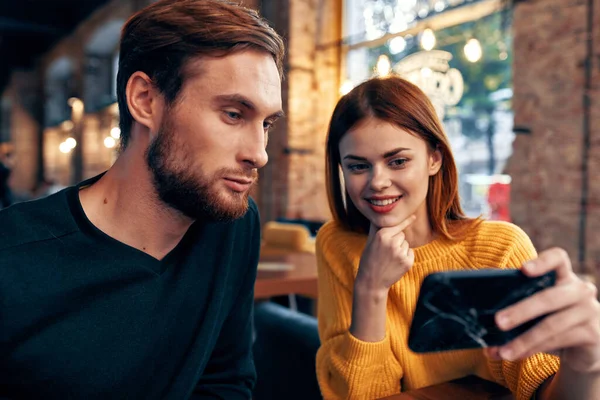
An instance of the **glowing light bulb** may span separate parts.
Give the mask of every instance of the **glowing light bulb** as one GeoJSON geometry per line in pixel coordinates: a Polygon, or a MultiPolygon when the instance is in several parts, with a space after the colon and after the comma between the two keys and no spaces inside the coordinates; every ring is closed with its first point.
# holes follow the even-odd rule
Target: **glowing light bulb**
{"type": "Polygon", "coordinates": [[[111,137],[115,139],[119,139],[120,137],[121,131],[119,127],[113,127],[110,132],[111,137]]]}
{"type": "Polygon", "coordinates": [[[112,137],[106,137],[104,140],[104,145],[105,147],[110,149],[115,147],[116,143],[115,139],[112,137]]]}
{"type": "Polygon", "coordinates": [[[389,75],[391,70],[391,63],[387,55],[384,54],[379,56],[376,66],[375,71],[376,69],[376,74],[383,77],[389,75]]]}
{"type": "Polygon", "coordinates": [[[420,40],[421,47],[425,50],[428,51],[432,50],[435,46],[436,42],[436,38],[434,33],[432,29],[427,28],[422,32],[420,40]]]}
{"type": "Polygon", "coordinates": [[[399,36],[397,36],[390,40],[388,45],[391,53],[393,54],[397,54],[405,50],[407,46],[407,42],[406,41],[403,37],[399,36]]]}
{"type": "Polygon", "coordinates": [[[467,60],[473,63],[479,61],[482,56],[482,50],[480,42],[476,39],[472,38],[473,39],[469,39],[464,47],[464,53],[467,60]]]}
{"type": "Polygon", "coordinates": [[[77,144],[77,142],[74,138],[70,137],[66,139],[64,143],[71,149],[75,148],[77,144]]]}
{"type": "Polygon", "coordinates": [[[63,154],[68,154],[72,149],[66,142],[62,142],[61,144],[60,142],[59,148],[60,152],[65,153],[63,154]]]}

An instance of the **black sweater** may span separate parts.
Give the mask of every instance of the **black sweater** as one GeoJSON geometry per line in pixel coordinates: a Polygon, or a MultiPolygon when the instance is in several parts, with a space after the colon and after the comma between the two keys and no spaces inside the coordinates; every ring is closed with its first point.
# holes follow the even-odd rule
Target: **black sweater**
{"type": "Polygon", "coordinates": [[[249,399],[256,378],[251,351],[253,294],[260,240],[258,211],[253,201],[244,218],[228,223],[194,223],[176,248],[161,261],[111,238],[92,225],[83,212],[76,187],[72,187],[44,199],[15,205],[0,212],[0,398],[57,399],[177,399],[199,398],[249,399]]]}

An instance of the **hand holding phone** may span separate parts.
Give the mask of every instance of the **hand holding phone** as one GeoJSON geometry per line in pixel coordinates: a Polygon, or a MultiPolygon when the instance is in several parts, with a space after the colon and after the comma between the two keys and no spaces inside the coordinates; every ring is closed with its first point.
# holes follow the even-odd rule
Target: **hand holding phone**
{"type": "Polygon", "coordinates": [[[556,276],[555,270],[537,277],[528,277],[519,270],[483,269],[484,270],[454,271],[435,273],[427,276],[423,282],[410,330],[408,346],[411,350],[419,353],[495,346],[502,346],[523,333],[539,322],[543,316],[534,319],[507,331],[500,330],[495,321],[496,313],[555,284],[556,276]]]}
{"type": "Polygon", "coordinates": [[[582,395],[573,397],[584,398],[600,398],[600,391],[595,378],[590,380],[589,376],[598,377],[600,373],[600,305],[597,287],[574,273],[568,253],[561,248],[551,248],[540,253],[538,258],[524,264],[522,270],[525,275],[533,278],[543,276],[551,272],[556,274],[556,283],[553,287],[526,299],[503,310],[496,315],[496,321],[502,329],[508,331],[528,321],[544,316],[543,321],[507,344],[497,348],[493,347],[486,350],[486,355],[491,358],[510,360],[523,359],[538,353],[552,353],[559,354],[561,359],[561,368],[565,365],[572,374],[581,374],[580,378],[571,375],[571,379],[580,379],[578,386],[582,395]]]}

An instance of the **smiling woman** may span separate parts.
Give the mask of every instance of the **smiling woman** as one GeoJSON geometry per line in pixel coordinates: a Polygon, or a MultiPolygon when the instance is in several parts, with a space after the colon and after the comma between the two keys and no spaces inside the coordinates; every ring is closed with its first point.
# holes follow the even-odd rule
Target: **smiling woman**
{"type": "Polygon", "coordinates": [[[471,375],[494,381],[509,388],[518,399],[529,399],[542,383],[558,370],[558,359],[550,355],[538,354],[519,360],[487,359],[482,349],[432,354],[415,354],[406,345],[421,283],[429,273],[456,270],[473,270],[490,267],[515,268],[536,257],[536,251],[526,234],[515,225],[466,217],[461,209],[458,193],[457,171],[449,143],[433,106],[424,93],[413,84],[398,77],[372,79],[356,87],[339,101],[332,116],[327,141],[327,183],[330,208],[334,219],[319,230],[316,243],[319,279],[319,330],[322,344],[317,356],[317,376],[325,399],[357,398],[378,398],[471,375]]]}
{"type": "Polygon", "coordinates": [[[426,196],[429,177],[435,175],[441,167],[442,159],[440,150],[430,150],[425,142],[418,137],[388,122],[375,118],[368,118],[355,125],[341,140],[339,146],[345,185],[349,197],[360,213],[380,228],[394,226],[413,214],[418,214],[422,221],[427,221],[427,205],[423,200],[426,196]],[[372,132],[377,132],[378,140],[372,141],[372,132]]]}
{"type": "MultiPolygon", "coordinates": [[[[352,92],[342,98],[332,116],[327,144],[327,171],[330,206],[337,220],[350,230],[361,233],[368,233],[370,224],[368,219],[359,209],[358,193],[354,194],[355,185],[346,188],[352,201],[345,206],[338,165],[343,167],[345,183],[355,182],[356,169],[368,168],[367,164],[355,165],[347,162],[351,159],[367,159],[364,154],[356,154],[356,150],[370,154],[372,163],[375,156],[388,161],[388,169],[409,171],[420,195],[427,194],[426,205],[419,212],[427,212],[431,219],[432,228],[449,239],[459,233],[460,222],[472,222],[462,212],[458,196],[458,176],[448,140],[430,102],[422,91],[407,81],[397,78],[371,80],[355,88],[352,92]],[[422,175],[415,177],[417,164],[422,175]],[[377,140],[373,141],[373,132],[377,132],[377,140]],[[450,232],[450,225],[454,222],[454,232],[450,232]]],[[[417,211],[414,204],[399,215],[405,218],[417,211]]],[[[371,166],[371,173],[380,171],[380,166],[371,166]]],[[[377,173],[374,184],[378,185],[377,179],[386,177],[377,173]]],[[[392,193],[396,198],[403,193],[392,193]]],[[[414,199],[419,203],[424,199],[414,199]]]]}

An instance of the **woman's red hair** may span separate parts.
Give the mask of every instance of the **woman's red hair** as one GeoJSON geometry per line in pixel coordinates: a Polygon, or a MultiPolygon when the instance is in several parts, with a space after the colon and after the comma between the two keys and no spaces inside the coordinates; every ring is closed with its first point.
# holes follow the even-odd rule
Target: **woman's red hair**
{"type": "Polygon", "coordinates": [[[423,139],[432,151],[439,150],[442,156],[442,165],[440,171],[429,178],[429,186],[426,202],[432,230],[446,239],[454,240],[462,237],[464,229],[481,220],[466,217],[461,207],[458,192],[458,174],[447,136],[432,104],[425,94],[415,85],[397,76],[382,78],[373,78],[359,85],[340,99],[334,111],[330,122],[326,150],[326,180],[329,204],[334,219],[347,229],[361,233],[368,233],[369,221],[360,213],[347,194],[342,192],[343,188],[340,173],[341,163],[339,149],[340,140],[356,124],[367,118],[376,118],[395,125],[423,139]]]}

